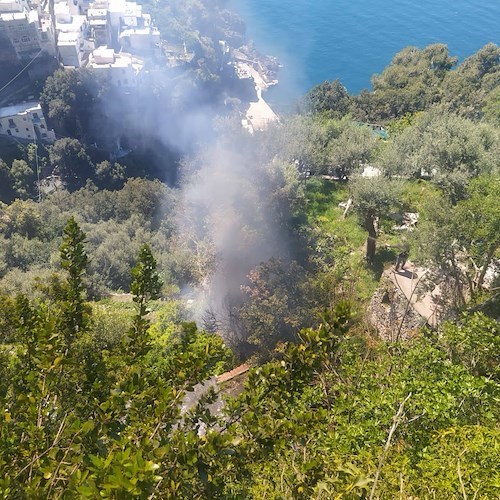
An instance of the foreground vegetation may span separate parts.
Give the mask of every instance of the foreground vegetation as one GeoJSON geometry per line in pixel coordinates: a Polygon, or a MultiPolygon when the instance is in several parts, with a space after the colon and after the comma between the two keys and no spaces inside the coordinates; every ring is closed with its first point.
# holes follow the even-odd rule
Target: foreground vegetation
{"type": "Polygon", "coordinates": [[[211,375],[231,366],[232,355],[218,336],[196,331],[196,325],[171,323],[172,305],[165,304],[167,315],[159,314],[159,322],[149,329],[148,304],[161,290],[155,262],[147,245],[141,248],[136,266],[132,270],[133,315],[120,318],[123,330],[116,332],[117,317],[98,316],[85,300],[84,271],[87,260],[81,228],[70,218],[60,250],[63,279],[55,278],[40,299],[30,300],[19,294],[14,301],[4,296],[1,321],[4,338],[0,359],[3,413],[0,439],[0,490],[5,497],[72,497],[247,498],[318,498],[375,496],[451,497],[465,495],[492,499],[498,492],[498,478],[493,474],[498,454],[499,341],[497,323],[478,313],[466,315],[456,324],[447,323],[438,331],[405,343],[386,344],[376,340],[351,318],[349,305],[340,303],[323,317],[319,328],[301,330],[295,342],[281,346],[275,360],[251,371],[241,395],[227,402],[224,416],[217,418],[204,406],[216,397],[209,392],[187,414],[180,411],[185,392],[211,375]]]}

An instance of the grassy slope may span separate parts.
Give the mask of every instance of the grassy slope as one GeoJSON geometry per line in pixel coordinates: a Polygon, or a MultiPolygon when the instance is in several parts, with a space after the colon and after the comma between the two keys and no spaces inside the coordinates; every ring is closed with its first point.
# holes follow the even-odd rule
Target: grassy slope
{"type": "MultiPolygon", "coordinates": [[[[371,297],[377,286],[384,269],[392,265],[398,252],[398,248],[402,243],[402,234],[389,231],[390,224],[385,226],[377,242],[377,253],[373,266],[368,266],[364,260],[367,232],[359,225],[357,216],[352,209],[344,220],[343,216],[344,208],[337,206],[342,202],[346,202],[349,197],[348,186],[344,183],[317,177],[309,180],[306,189],[306,212],[307,222],[314,230],[319,231],[323,234],[333,236],[338,245],[344,245],[349,253],[349,263],[354,275],[357,279],[356,295],[363,303],[371,297]]],[[[422,202],[430,193],[430,187],[424,183],[408,183],[403,194],[403,204],[406,210],[413,210],[418,211],[422,202]]]]}

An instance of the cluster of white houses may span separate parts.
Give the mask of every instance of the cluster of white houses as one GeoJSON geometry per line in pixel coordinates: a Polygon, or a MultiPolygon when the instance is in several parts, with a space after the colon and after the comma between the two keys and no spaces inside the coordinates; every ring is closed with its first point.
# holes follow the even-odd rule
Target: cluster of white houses
{"type": "Polygon", "coordinates": [[[130,53],[138,56],[148,58],[160,54],[160,32],[152,23],[151,15],[142,12],[142,6],[133,1],[121,0],[97,0],[91,3],[87,0],[0,0],[0,37],[5,46],[2,55],[4,60],[9,59],[7,54],[10,48],[10,60],[14,62],[26,62],[41,53],[57,56],[64,67],[81,67],[86,65],[93,50],[103,46],[130,53]]]}
{"type": "MultiPolygon", "coordinates": [[[[64,68],[88,67],[106,76],[111,84],[124,90],[132,89],[140,84],[145,60],[159,56],[161,52],[160,31],[153,25],[151,16],[142,11],[142,6],[133,1],[121,0],[97,0],[93,2],[86,0],[0,0],[0,62],[27,63],[44,53],[57,58],[64,68]]],[[[31,102],[0,109],[0,134],[26,139],[37,137],[44,140],[54,140],[51,132],[47,131],[41,110],[37,104],[31,102]],[[36,121],[37,117],[43,120],[39,125],[36,121]],[[21,122],[29,122],[25,127],[21,122]]]]}

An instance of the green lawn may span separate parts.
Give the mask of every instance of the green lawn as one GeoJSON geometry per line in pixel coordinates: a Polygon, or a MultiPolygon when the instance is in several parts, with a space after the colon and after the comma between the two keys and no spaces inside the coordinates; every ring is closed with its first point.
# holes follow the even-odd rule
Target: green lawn
{"type": "Polygon", "coordinates": [[[336,244],[344,247],[343,251],[349,254],[349,263],[353,277],[356,281],[356,295],[362,302],[370,298],[378,286],[383,271],[394,262],[398,251],[397,247],[400,243],[400,235],[388,232],[382,234],[378,240],[377,252],[374,264],[370,267],[364,260],[367,232],[360,226],[356,213],[351,209],[345,219],[343,218],[344,208],[337,206],[342,202],[346,202],[350,196],[345,183],[327,179],[316,177],[309,180],[306,187],[306,202],[305,209],[307,222],[310,227],[324,234],[333,236],[336,244]]]}
{"type": "Polygon", "coordinates": [[[359,225],[355,214],[351,211],[346,219],[343,219],[343,215],[344,209],[338,206],[340,202],[347,202],[349,195],[346,184],[341,182],[319,178],[312,178],[308,183],[306,187],[306,211],[308,223],[314,227],[319,227],[323,230],[333,234],[342,235],[354,249],[362,245],[366,239],[366,233],[359,225]]]}

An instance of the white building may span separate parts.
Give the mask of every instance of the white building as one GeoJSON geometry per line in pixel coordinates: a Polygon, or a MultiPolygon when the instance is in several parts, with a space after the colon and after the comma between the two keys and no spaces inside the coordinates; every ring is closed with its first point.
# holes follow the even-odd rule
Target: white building
{"type": "Polygon", "coordinates": [[[59,3],[55,4],[54,9],[56,28],[57,32],[80,32],[84,33],[87,27],[87,19],[85,15],[73,14],[69,5],[73,2],[68,3],[59,3]]]}
{"type": "Polygon", "coordinates": [[[140,55],[149,56],[158,55],[160,48],[160,33],[158,29],[151,26],[140,28],[128,28],[121,31],[119,38],[119,43],[123,50],[140,55]]]}
{"type": "Polygon", "coordinates": [[[59,3],[54,6],[57,36],[57,48],[62,62],[65,67],[79,67],[83,65],[88,55],[95,47],[92,41],[88,40],[88,23],[86,15],[73,15],[68,4],[64,3],[59,3]]]}
{"type": "Polygon", "coordinates": [[[108,5],[108,9],[112,28],[118,32],[122,29],[122,26],[137,26],[138,21],[142,16],[142,6],[136,3],[125,0],[109,0],[108,5]]]}
{"type": "Polygon", "coordinates": [[[103,74],[108,79],[109,83],[124,90],[130,90],[138,86],[142,81],[144,61],[128,53],[115,53],[113,49],[104,47],[100,47],[91,53],[87,67],[93,69],[96,73],[103,74]]]}
{"type": "Polygon", "coordinates": [[[5,13],[24,12],[29,10],[29,6],[27,0],[0,0],[0,13],[5,13]]]}
{"type": "Polygon", "coordinates": [[[39,12],[36,10],[31,10],[28,14],[28,18],[31,24],[35,26],[37,30],[38,40],[41,50],[52,56],[56,56],[56,50],[55,35],[52,23],[49,16],[39,12]]]}
{"type": "MultiPolygon", "coordinates": [[[[43,52],[52,56],[56,55],[55,38],[52,24],[48,13],[43,11],[35,1],[29,3],[25,0],[0,0],[0,43],[4,45],[2,48],[6,53],[9,52],[14,55],[11,62],[16,62],[28,60],[43,52]]],[[[1,60],[9,60],[5,56],[1,60]]]]}
{"type": "Polygon", "coordinates": [[[0,14],[0,32],[6,40],[8,39],[19,61],[29,60],[36,56],[41,51],[38,35],[38,29],[37,25],[29,20],[27,12],[9,12],[0,14]]]}
{"type": "Polygon", "coordinates": [[[82,0],[54,0],[54,8],[56,12],[58,8],[58,5],[62,5],[68,8],[70,14],[75,16],[80,15],[84,15],[88,8],[88,1],[82,0]]]}
{"type": "Polygon", "coordinates": [[[58,36],[58,40],[57,47],[60,59],[65,68],[77,68],[82,66],[84,58],[83,59],[84,54],[82,49],[83,39],[80,33],[74,32],[67,33],[60,33],[58,36]]]}
{"type": "Polygon", "coordinates": [[[156,55],[160,53],[160,33],[158,29],[152,25],[151,15],[142,13],[142,6],[134,2],[123,0],[109,0],[108,9],[113,43],[118,43],[123,50],[146,57],[156,55]]]}
{"type": "Polygon", "coordinates": [[[107,9],[101,8],[89,8],[87,12],[87,17],[90,30],[90,39],[93,40],[96,47],[111,45],[111,32],[108,13],[107,9]]]}
{"type": "Polygon", "coordinates": [[[1,43],[5,46],[1,48],[14,54],[17,62],[31,59],[41,52],[54,56],[56,52],[55,43],[55,38],[53,29],[49,14],[41,10],[36,3],[30,4],[24,0],[0,0],[0,33],[1,43]]]}
{"type": "Polygon", "coordinates": [[[51,142],[55,141],[55,135],[54,131],[48,129],[40,104],[37,102],[27,102],[11,106],[0,108],[0,135],[3,135],[31,141],[36,140],[51,142]]]}

